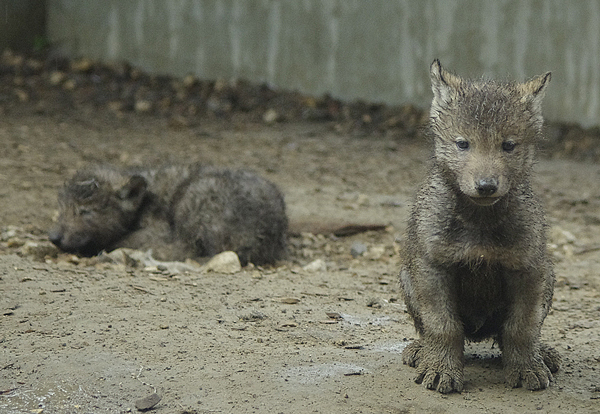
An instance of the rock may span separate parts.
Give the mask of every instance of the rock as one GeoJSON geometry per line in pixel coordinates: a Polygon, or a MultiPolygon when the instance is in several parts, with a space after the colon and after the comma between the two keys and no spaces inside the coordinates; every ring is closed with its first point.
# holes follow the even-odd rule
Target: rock
{"type": "Polygon", "coordinates": [[[81,58],[83,59],[76,60],[71,62],[71,69],[75,72],[86,72],[90,71],[93,67],[93,61],[87,58],[81,58]]]}
{"type": "Polygon", "coordinates": [[[377,260],[381,258],[385,253],[385,249],[386,249],[385,245],[375,245],[370,248],[368,252],[364,255],[365,257],[371,260],[377,260]]]}
{"type": "Polygon", "coordinates": [[[125,105],[123,102],[116,100],[115,100],[107,103],[107,108],[111,111],[116,113],[124,110],[125,109],[125,105]]]}
{"type": "Polygon", "coordinates": [[[28,92],[20,88],[15,88],[14,91],[18,98],[20,102],[25,102],[29,101],[29,97],[30,97],[28,92]]]}
{"type": "Polygon", "coordinates": [[[322,260],[320,259],[316,259],[303,267],[303,270],[310,272],[326,271],[327,269],[326,263],[322,260]]]}
{"type": "Polygon", "coordinates": [[[74,79],[67,79],[63,84],[63,88],[67,90],[72,91],[76,88],[77,84],[74,79]]]}
{"type": "MultiPolygon", "coordinates": [[[[570,283],[569,279],[563,276],[556,278],[555,287],[557,288],[566,286],[570,285],[570,283]]],[[[553,306],[554,308],[554,305],[553,306]]]]}
{"type": "Polygon", "coordinates": [[[386,304],[385,300],[378,298],[374,297],[376,298],[369,298],[367,301],[366,306],[369,307],[380,309],[381,308],[386,304]]]}
{"type": "Polygon", "coordinates": [[[9,66],[13,67],[20,66],[22,65],[24,61],[24,57],[21,55],[17,54],[11,50],[7,48],[2,53],[1,60],[9,66]]]}
{"type": "Polygon", "coordinates": [[[360,242],[356,241],[354,242],[353,242],[350,250],[350,254],[355,258],[364,254],[367,250],[367,249],[366,245],[360,242]]]}
{"type": "Polygon", "coordinates": [[[241,264],[239,258],[235,252],[229,251],[225,251],[214,256],[203,266],[203,270],[206,272],[212,271],[218,273],[234,274],[242,270],[241,264]]]}
{"type": "Polygon", "coordinates": [[[272,124],[276,122],[279,118],[279,114],[273,109],[269,109],[264,113],[263,117],[263,121],[268,124],[272,124]]]}
{"type": "Polygon", "coordinates": [[[136,112],[141,113],[146,113],[152,110],[152,104],[150,101],[146,100],[137,100],[135,103],[134,108],[136,112]]]}
{"type": "Polygon", "coordinates": [[[23,229],[19,227],[13,226],[6,226],[8,227],[2,229],[0,236],[0,240],[5,241],[15,237],[19,232],[23,232],[23,229]]]}
{"type": "Polygon", "coordinates": [[[57,257],[59,252],[58,248],[53,244],[49,242],[39,242],[27,241],[22,248],[22,252],[24,255],[31,256],[37,260],[43,261],[46,256],[57,257]]]}
{"type": "Polygon", "coordinates": [[[66,73],[59,71],[55,71],[50,74],[49,81],[52,86],[56,86],[62,83],[66,77],[66,73]]]}
{"type": "Polygon", "coordinates": [[[143,398],[136,400],[135,405],[136,409],[140,411],[145,411],[149,410],[155,406],[161,401],[162,397],[155,393],[153,393],[143,398]]]}
{"type": "Polygon", "coordinates": [[[199,82],[198,78],[195,75],[189,74],[185,76],[182,81],[184,87],[189,88],[195,85],[199,82]]]}
{"type": "Polygon", "coordinates": [[[7,247],[12,248],[17,248],[22,246],[26,243],[25,242],[23,239],[16,237],[10,238],[12,239],[7,240],[7,247]]]}

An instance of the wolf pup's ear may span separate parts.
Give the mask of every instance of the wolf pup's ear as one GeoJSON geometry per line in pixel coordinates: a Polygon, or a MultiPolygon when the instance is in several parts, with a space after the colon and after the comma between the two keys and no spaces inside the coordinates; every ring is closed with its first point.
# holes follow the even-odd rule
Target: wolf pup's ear
{"type": "Polygon", "coordinates": [[[435,59],[430,67],[430,75],[434,97],[432,105],[434,108],[438,108],[446,106],[456,94],[462,83],[462,79],[444,69],[438,59],[435,59]]]}
{"type": "Polygon", "coordinates": [[[122,200],[131,199],[137,199],[145,193],[147,187],[147,183],[144,177],[137,175],[133,175],[129,180],[119,191],[119,196],[122,200]]]}
{"type": "Polygon", "coordinates": [[[545,92],[546,87],[551,79],[551,72],[547,72],[546,74],[535,77],[522,85],[522,91],[524,95],[530,95],[542,98],[545,92]]]}
{"type": "Polygon", "coordinates": [[[120,207],[125,211],[134,212],[138,210],[142,203],[146,194],[147,182],[144,177],[137,175],[133,175],[125,185],[119,189],[117,193],[119,198],[122,202],[120,207]]]}
{"type": "Polygon", "coordinates": [[[89,180],[81,181],[77,182],[72,185],[71,189],[76,198],[82,200],[90,198],[95,194],[99,187],[98,183],[94,178],[89,180]]]}
{"type": "Polygon", "coordinates": [[[539,129],[543,123],[542,112],[542,101],[544,97],[547,86],[551,78],[551,72],[547,72],[546,74],[538,76],[520,85],[521,92],[523,96],[521,100],[528,105],[528,106],[539,129]]]}

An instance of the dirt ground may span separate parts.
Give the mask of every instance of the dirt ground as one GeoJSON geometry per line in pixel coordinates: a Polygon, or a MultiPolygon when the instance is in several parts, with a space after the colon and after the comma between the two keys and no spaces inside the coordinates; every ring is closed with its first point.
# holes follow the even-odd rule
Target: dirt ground
{"type": "Polygon", "coordinates": [[[500,354],[491,342],[466,345],[465,390],[460,394],[440,395],[414,383],[415,370],[401,364],[401,351],[416,336],[399,292],[397,239],[402,235],[414,190],[424,172],[429,151],[425,142],[410,132],[357,130],[329,121],[309,120],[276,122],[268,113],[263,120],[201,117],[194,123],[153,114],[121,112],[91,106],[54,110],[23,98],[18,105],[0,103],[0,320],[0,411],[4,413],[136,413],[135,402],[156,392],[162,397],[152,413],[530,413],[600,413],[600,165],[547,152],[537,166],[536,188],[545,201],[551,226],[550,246],[556,265],[557,281],[553,308],[544,325],[542,337],[561,352],[564,362],[549,389],[538,392],[507,388],[503,383],[500,354]],[[272,268],[247,267],[235,274],[183,272],[82,258],[55,251],[45,236],[56,215],[56,191],[75,170],[90,162],[109,162],[124,166],[165,162],[201,161],[228,167],[248,167],[278,184],[285,194],[294,234],[290,239],[290,257],[272,268]],[[342,237],[318,233],[317,228],[332,228],[346,224],[385,224],[387,229],[342,237]],[[367,248],[363,255],[352,256],[351,249],[367,248]]]}

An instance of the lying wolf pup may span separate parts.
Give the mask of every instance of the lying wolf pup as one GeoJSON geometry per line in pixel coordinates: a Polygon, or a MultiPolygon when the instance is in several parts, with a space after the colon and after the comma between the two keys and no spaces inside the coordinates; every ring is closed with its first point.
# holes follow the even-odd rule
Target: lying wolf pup
{"type": "Polygon", "coordinates": [[[537,143],[540,139],[542,126],[541,102],[550,77],[550,72],[522,84],[483,80],[471,81],[463,79],[443,69],[437,59],[430,68],[434,96],[430,116],[430,130],[434,144],[433,158],[425,183],[419,191],[409,220],[400,279],[405,301],[420,337],[403,351],[403,362],[418,369],[417,382],[445,394],[463,389],[463,356],[465,339],[478,341],[492,336],[501,348],[506,382],[511,387],[524,386],[531,390],[546,389],[559,367],[560,357],[554,349],[540,342],[540,329],[551,305],[554,281],[552,266],[546,250],[546,226],[543,211],[532,190],[531,177],[537,143]]]}
{"type": "Polygon", "coordinates": [[[288,223],[283,196],[274,184],[249,172],[217,169],[194,164],[179,166],[166,166],[155,169],[122,170],[108,166],[97,166],[77,172],[65,185],[59,194],[59,217],[57,226],[49,234],[50,240],[62,250],[89,256],[120,247],[140,249],[152,249],[156,257],[162,260],[180,260],[214,255],[225,250],[236,251],[242,263],[268,264],[282,258],[285,252],[288,223]]]}

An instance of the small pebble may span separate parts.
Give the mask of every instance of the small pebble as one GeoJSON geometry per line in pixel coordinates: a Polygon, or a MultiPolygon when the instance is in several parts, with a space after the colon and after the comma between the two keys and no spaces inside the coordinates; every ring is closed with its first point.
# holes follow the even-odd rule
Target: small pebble
{"type": "Polygon", "coordinates": [[[381,258],[385,253],[385,246],[383,245],[374,245],[376,246],[372,246],[370,250],[366,253],[365,252],[365,257],[371,260],[377,260],[381,258]]]}
{"type": "Polygon", "coordinates": [[[203,270],[206,271],[214,271],[212,272],[231,274],[241,271],[241,264],[239,258],[235,252],[230,251],[226,251],[216,255],[212,258],[204,265],[203,270]]]}
{"type": "Polygon", "coordinates": [[[320,259],[316,259],[303,267],[303,270],[310,272],[326,271],[327,267],[324,261],[320,259]]]}
{"type": "Polygon", "coordinates": [[[51,85],[56,86],[63,82],[66,76],[65,73],[59,71],[55,71],[50,74],[50,76],[49,80],[51,85]]]}
{"type": "Polygon", "coordinates": [[[155,393],[153,393],[143,398],[136,400],[135,405],[136,409],[140,411],[145,411],[149,410],[155,406],[161,401],[162,397],[155,393]]]}
{"type": "Polygon", "coordinates": [[[352,244],[350,251],[351,255],[355,258],[356,258],[364,254],[367,250],[367,249],[366,245],[360,242],[356,241],[352,244]]]}
{"type": "Polygon", "coordinates": [[[270,124],[274,123],[278,120],[279,116],[277,112],[273,109],[269,109],[263,114],[263,119],[265,123],[270,124]]]}
{"type": "Polygon", "coordinates": [[[152,108],[152,104],[150,101],[144,100],[139,100],[135,102],[134,108],[136,112],[140,113],[144,113],[149,112],[152,108]]]}

